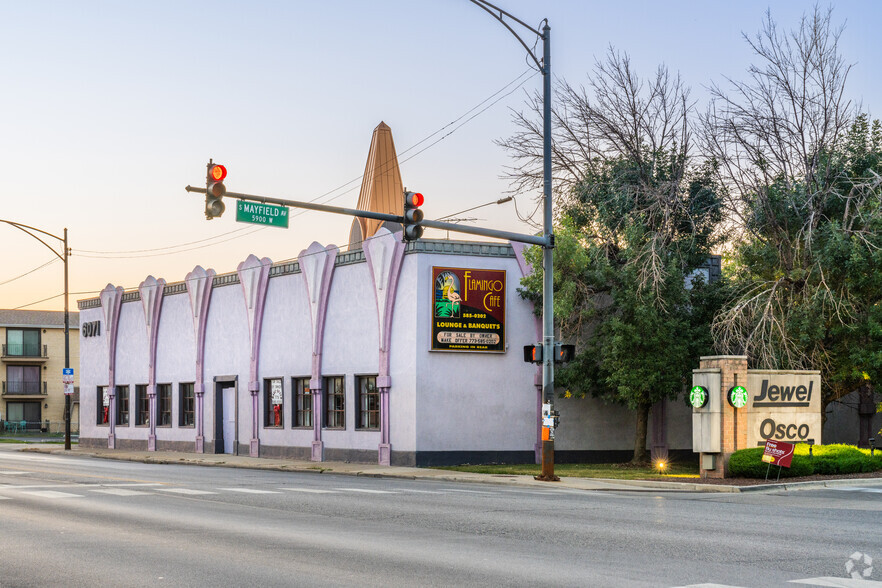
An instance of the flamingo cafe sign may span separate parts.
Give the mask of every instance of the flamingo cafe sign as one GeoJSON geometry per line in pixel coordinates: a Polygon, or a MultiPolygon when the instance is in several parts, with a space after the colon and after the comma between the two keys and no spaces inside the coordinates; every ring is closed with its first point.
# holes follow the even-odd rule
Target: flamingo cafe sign
{"type": "Polygon", "coordinates": [[[460,351],[505,352],[505,328],[506,272],[502,270],[491,270],[433,267],[432,272],[433,317],[431,351],[460,351]]]}

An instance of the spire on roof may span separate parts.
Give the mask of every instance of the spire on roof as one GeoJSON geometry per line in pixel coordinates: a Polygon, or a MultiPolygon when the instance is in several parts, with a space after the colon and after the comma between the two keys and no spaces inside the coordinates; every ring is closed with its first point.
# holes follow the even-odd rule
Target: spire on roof
{"type": "MultiPolygon", "coordinates": [[[[403,215],[403,185],[394,144],[390,127],[382,121],[374,130],[357,205],[357,209],[390,214],[403,215]]],[[[361,218],[356,218],[353,222],[350,238],[350,248],[360,248],[360,242],[373,236],[385,221],[361,218]]],[[[400,225],[391,223],[386,227],[392,230],[401,230],[400,225]]]]}

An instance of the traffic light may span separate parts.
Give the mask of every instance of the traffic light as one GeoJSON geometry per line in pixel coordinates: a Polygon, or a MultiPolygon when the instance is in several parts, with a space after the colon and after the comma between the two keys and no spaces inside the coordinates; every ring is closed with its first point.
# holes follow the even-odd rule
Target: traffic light
{"type": "Polygon", "coordinates": [[[423,228],[420,224],[424,217],[424,212],[418,208],[424,203],[424,198],[421,193],[405,191],[404,198],[403,233],[405,241],[411,241],[419,239],[423,233],[423,228]]]}
{"type": "MultiPolygon", "coordinates": [[[[553,354],[553,360],[555,364],[565,363],[573,360],[575,356],[575,346],[566,344],[554,343],[553,354]]],[[[524,361],[532,363],[542,363],[543,359],[543,344],[536,344],[524,346],[524,361]]]]}
{"type": "Polygon", "coordinates": [[[556,343],[554,345],[554,363],[565,363],[573,360],[575,356],[575,346],[566,344],[556,343]]]}
{"type": "Polygon", "coordinates": [[[222,198],[226,192],[223,182],[227,174],[225,166],[209,162],[206,183],[205,215],[208,221],[223,214],[225,207],[222,198]]]}
{"type": "Polygon", "coordinates": [[[524,353],[524,361],[530,363],[541,363],[543,358],[543,348],[541,344],[534,345],[527,345],[523,347],[524,353]]]}

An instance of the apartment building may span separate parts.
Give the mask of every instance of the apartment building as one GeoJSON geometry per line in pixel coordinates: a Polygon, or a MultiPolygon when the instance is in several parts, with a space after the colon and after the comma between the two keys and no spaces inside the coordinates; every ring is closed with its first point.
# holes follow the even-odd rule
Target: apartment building
{"type": "MultiPolygon", "coordinates": [[[[63,430],[65,398],[62,378],[65,358],[64,312],[58,311],[0,310],[0,340],[2,344],[0,379],[0,431],[8,429],[34,431],[43,430],[52,432],[63,430]]],[[[79,314],[71,311],[69,318],[70,367],[79,367],[79,314]]],[[[72,430],[78,431],[79,415],[78,375],[75,368],[74,377],[74,391],[71,416],[72,430]]]]}

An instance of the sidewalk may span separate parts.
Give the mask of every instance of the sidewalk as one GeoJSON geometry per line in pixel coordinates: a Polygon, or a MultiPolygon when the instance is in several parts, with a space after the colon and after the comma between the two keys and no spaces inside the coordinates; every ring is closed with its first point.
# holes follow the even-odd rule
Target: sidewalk
{"type": "Polygon", "coordinates": [[[505,486],[556,488],[590,491],[694,492],[725,493],[765,492],[814,488],[851,486],[855,487],[882,486],[882,478],[844,479],[806,482],[783,482],[748,486],[648,480],[621,480],[563,477],[560,482],[540,482],[527,475],[484,474],[424,468],[341,462],[317,462],[286,459],[258,458],[225,454],[204,454],[164,451],[152,452],[73,447],[69,452],[57,445],[32,445],[18,450],[23,451],[160,464],[176,464],[256,469],[320,474],[325,473],[343,475],[489,484],[505,486]]]}

